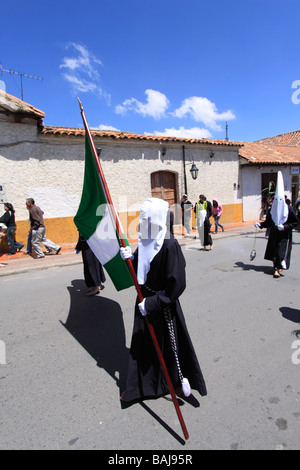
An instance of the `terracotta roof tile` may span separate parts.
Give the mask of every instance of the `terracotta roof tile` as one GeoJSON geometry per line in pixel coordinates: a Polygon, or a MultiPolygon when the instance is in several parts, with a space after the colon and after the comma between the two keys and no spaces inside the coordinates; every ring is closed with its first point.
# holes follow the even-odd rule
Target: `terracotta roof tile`
{"type": "Polygon", "coordinates": [[[240,156],[244,158],[251,164],[293,164],[300,165],[300,148],[296,147],[279,145],[274,145],[267,143],[260,143],[261,141],[257,142],[250,142],[252,143],[245,142],[243,147],[239,151],[240,156]]]}
{"type": "MultiPolygon", "coordinates": [[[[91,129],[91,133],[93,137],[106,138],[117,140],[124,140],[147,141],[170,142],[192,143],[217,145],[234,146],[239,146],[244,145],[240,142],[212,139],[194,139],[163,136],[144,134],[136,134],[128,132],[105,130],[95,130],[91,129]]],[[[49,126],[43,126],[41,131],[43,135],[85,136],[85,130],[81,128],[59,127],[49,126]]]]}
{"type": "Polygon", "coordinates": [[[23,113],[35,116],[42,120],[45,116],[44,112],[21,100],[9,94],[2,90],[0,90],[0,108],[13,113],[23,113]]]}
{"type": "Polygon", "coordinates": [[[299,131],[295,131],[283,134],[268,138],[255,141],[256,143],[267,144],[282,146],[300,147],[300,131],[298,130],[299,131]]]}

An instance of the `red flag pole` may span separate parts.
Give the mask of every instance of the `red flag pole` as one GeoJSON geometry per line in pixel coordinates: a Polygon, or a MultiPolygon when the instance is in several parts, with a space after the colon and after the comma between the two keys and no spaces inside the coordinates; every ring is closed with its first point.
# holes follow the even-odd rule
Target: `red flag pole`
{"type": "MultiPolygon", "coordinates": [[[[115,210],[109,190],[107,185],[102,167],[98,157],[95,145],[91,134],[83,108],[78,97],[78,100],[85,129],[87,133],[99,172],[105,194],[112,211],[112,214],[116,224],[116,228],[118,232],[122,247],[126,247],[126,243],[124,239],[119,218],[115,210]]],[[[156,350],[162,369],[170,391],[177,414],[179,420],[186,440],[190,438],[185,424],[171,380],[162,354],[160,348],[153,326],[149,321],[146,314],[145,319],[147,324],[156,350]]],[[[143,297],[131,260],[127,259],[127,264],[141,303],[143,301],[143,297]]]]}

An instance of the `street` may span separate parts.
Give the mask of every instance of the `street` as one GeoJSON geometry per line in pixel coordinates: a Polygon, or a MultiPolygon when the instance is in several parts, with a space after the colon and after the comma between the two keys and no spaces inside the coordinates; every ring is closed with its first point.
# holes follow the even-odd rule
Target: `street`
{"type": "Polygon", "coordinates": [[[196,240],[182,248],[187,264],[187,287],[180,299],[187,324],[207,384],[208,394],[205,398],[195,393],[191,402],[179,399],[180,407],[190,437],[186,442],[170,396],[121,409],[119,384],[124,382],[129,351],[136,293],[134,287],[118,293],[108,278],[99,297],[86,297],[82,264],[33,271],[1,277],[0,290],[1,305],[0,324],[0,340],[5,349],[5,360],[0,361],[0,449],[80,450],[84,449],[127,450],[157,450],[187,452],[194,450],[299,450],[300,396],[300,341],[293,332],[300,329],[299,284],[300,232],[293,232],[294,241],[290,269],[279,279],[273,279],[271,262],[263,260],[266,244],[265,231],[258,231],[257,235],[252,234],[223,238],[221,233],[214,236],[214,249],[210,252],[200,251],[196,240]],[[250,262],[250,253],[255,246],[256,258],[250,262]]]}

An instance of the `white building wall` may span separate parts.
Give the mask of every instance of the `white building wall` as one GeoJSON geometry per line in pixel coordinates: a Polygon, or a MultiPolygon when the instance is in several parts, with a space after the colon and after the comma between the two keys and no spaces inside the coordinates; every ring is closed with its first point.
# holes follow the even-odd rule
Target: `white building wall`
{"type": "Polygon", "coordinates": [[[75,209],[78,207],[82,185],[82,177],[80,178],[83,167],[82,162],[69,158],[71,153],[69,149],[64,146],[59,148],[50,146],[37,142],[21,142],[11,146],[1,145],[0,150],[0,181],[5,185],[7,200],[14,205],[17,220],[24,220],[28,218],[28,212],[25,205],[26,198],[31,197],[35,199],[37,204],[43,209],[45,218],[67,217],[75,215],[75,209]]]}
{"type": "MultiPolygon", "coordinates": [[[[43,210],[46,218],[74,217],[80,201],[84,172],[84,138],[71,136],[50,136],[38,134],[36,122],[29,124],[18,124],[1,120],[0,125],[0,183],[5,185],[7,200],[14,205],[16,212],[16,220],[25,220],[29,217],[25,205],[26,198],[32,197],[43,210]]],[[[166,143],[166,154],[162,156],[162,147],[159,142],[139,141],[116,141],[104,139],[102,141],[95,139],[96,147],[102,148],[100,156],[105,176],[117,211],[123,212],[139,210],[141,202],[151,195],[151,173],[158,171],[166,171],[175,172],[177,179],[178,203],[184,192],[183,163],[183,149],[180,143],[166,143]]],[[[200,193],[204,193],[210,201],[216,196],[222,204],[241,204],[241,182],[239,165],[238,148],[212,145],[193,145],[185,148],[188,196],[193,203],[197,201],[200,193]],[[196,181],[191,178],[190,170],[193,159],[199,169],[199,175],[196,181]],[[209,158],[213,149],[214,157],[209,158]]]]}
{"type": "Polygon", "coordinates": [[[275,166],[249,167],[251,166],[244,166],[242,170],[243,200],[243,221],[249,221],[258,220],[262,217],[261,202],[261,196],[262,190],[261,185],[262,173],[274,173],[274,182],[277,183],[277,173],[279,169],[282,173],[284,181],[285,194],[290,198],[290,171],[291,171],[289,166],[284,167],[282,166],[279,167],[274,165],[275,166]]]}
{"type": "Polygon", "coordinates": [[[7,118],[0,114],[0,142],[1,146],[4,145],[14,144],[20,142],[32,142],[37,140],[37,136],[38,132],[36,121],[29,119],[28,118],[26,123],[16,123],[7,118]]]}
{"type": "MultiPolygon", "coordinates": [[[[184,193],[183,154],[182,145],[169,145],[163,157],[159,144],[135,144],[129,143],[115,146],[102,145],[101,157],[103,168],[113,199],[117,201],[121,194],[128,196],[128,205],[131,210],[139,210],[140,203],[151,195],[151,173],[158,171],[165,171],[174,172],[178,177],[178,203],[184,193]]],[[[194,146],[192,153],[193,159],[199,170],[198,179],[194,181],[190,174],[192,160],[186,157],[186,167],[188,196],[191,202],[197,202],[200,193],[204,193],[210,201],[216,196],[224,204],[234,204],[241,203],[241,191],[233,188],[236,182],[236,189],[240,184],[240,176],[238,150],[229,148],[214,150],[214,157],[210,159],[211,147],[207,149],[194,146]]]]}

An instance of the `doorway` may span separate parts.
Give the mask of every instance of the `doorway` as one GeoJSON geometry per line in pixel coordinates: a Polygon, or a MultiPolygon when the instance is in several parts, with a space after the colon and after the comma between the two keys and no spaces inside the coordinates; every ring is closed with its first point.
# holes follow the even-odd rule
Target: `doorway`
{"type": "Polygon", "coordinates": [[[266,215],[266,213],[268,206],[268,200],[270,196],[273,200],[275,194],[276,188],[277,177],[276,173],[262,173],[261,176],[261,208],[262,214],[260,215],[266,215]]]}
{"type": "Polygon", "coordinates": [[[151,174],[151,191],[152,197],[160,198],[164,200],[169,203],[170,208],[174,214],[175,218],[175,223],[179,223],[177,222],[180,221],[180,211],[176,210],[177,196],[176,174],[171,172],[165,171],[159,171],[151,174]]]}

